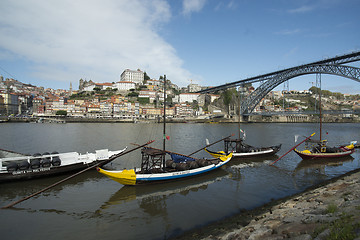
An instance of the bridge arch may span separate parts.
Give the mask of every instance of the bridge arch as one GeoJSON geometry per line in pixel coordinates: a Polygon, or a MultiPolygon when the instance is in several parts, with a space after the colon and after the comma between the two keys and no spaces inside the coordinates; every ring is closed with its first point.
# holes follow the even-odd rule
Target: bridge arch
{"type": "Polygon", "coordinates": [[[312,64],[289,69],[285,71],[279,72],[277,74],[268,76],[264,83],[262,84],[243,101],[241,105],[240,114],[242,115],[246,114],[250,114],[255,108],[258,103],[273,89],[284,82],[296,77],[304,75],[313,74],[326,74],[335,75],[351,79],[360,82],[360,68],[349,66],[334,64],[312,64]]]}

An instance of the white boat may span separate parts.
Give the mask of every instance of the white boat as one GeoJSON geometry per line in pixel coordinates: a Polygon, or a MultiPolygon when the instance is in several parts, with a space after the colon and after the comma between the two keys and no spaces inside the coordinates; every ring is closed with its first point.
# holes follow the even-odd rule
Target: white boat
{"type": "Polygon", "coordinates": [[[82,154],[77,152],[59,153],[57,152],[31,155],[25,155],[5,150],[0,150],[0,182],[7,182],[17,180],[24,180],[49,176],[82,170],[93,165],[98,164],[101,166],[107,163],[110,158],[125,151],[126,147],[124,149],[115,151],[109,151],[108,149],[96,150],[95,153],[90,153],[82,154]]]}

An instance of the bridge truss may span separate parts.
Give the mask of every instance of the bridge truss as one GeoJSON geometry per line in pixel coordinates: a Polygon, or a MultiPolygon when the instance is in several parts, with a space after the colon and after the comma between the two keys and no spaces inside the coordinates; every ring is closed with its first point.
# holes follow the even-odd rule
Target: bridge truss
{"type": "Polygon", "coordinates": [[[335,75],[351,79],[360,82],[360,68],[344,65],[343,64],[360,61],[360,51],[349,54],[327,59],[282,70],[254,77],[241,80],[200,91],[198,93],[212,92],[244,85],[250,83],[261,82],[263,83],[241,103],[240,112],[241,115],[247,115],[251,113],[259,102],[274,88],[290,79],[300,76],[310,74],[328,74],[335,75]]]}

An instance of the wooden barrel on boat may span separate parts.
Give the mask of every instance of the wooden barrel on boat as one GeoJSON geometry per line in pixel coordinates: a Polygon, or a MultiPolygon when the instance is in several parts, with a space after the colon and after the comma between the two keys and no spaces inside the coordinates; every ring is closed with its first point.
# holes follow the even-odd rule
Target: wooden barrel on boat
{"type": "Polygon", "coordinates": [[[199,159],[196,161],[199,166],[202,167],[210,165],[209,164],[207,160],[205,159],[199,159]]]}
{"type": "Polygon", "coordinates": [[[25,160],[20,162],[19,161],[18,166],[19,170],[27,170],[30,166],[29,162],[25,160]]]}
{"type": "Polygon", "coordinates": [[[189,169],[194,169],[199,167],[198,163],[195,161],[188,161],[187,164],[189,165],[189,169]]]}
{"type": "Polygon", "coordinates": [[[38,159],[31,159],[30,162],[30,166],[32,169],[36,169],[40,168],[40,160],[38,159]]]}
{"type": "Polygon", "coordinates": [[[176,168],[176,163],[172,160],[168,159],[167,161],[166,159],[166,167],[169,168],[176,168]]]}
{"type": "Polygon", "coordinates": [[[8,172],[12,172],[17,170],[18,169],[18,165],[14,162],[10,162],[6,167],[8,172]]]}
{"type": "Polygon", "coordinates": [[[176,169],[180,171],[190,170],[188,169],[190,169],[189,165],[188,165],[185,163],[176,163],[176,169]]]}

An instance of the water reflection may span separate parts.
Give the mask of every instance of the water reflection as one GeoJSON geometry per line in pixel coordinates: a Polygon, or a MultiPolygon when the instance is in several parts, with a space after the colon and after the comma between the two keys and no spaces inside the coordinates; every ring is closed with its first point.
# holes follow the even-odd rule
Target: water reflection
{"type": "MultiPolygon", "coordinates": [[[[35,193],[49,186],[72,175],[70,174],[64,174],[66,175],[61,175],[47,178],[33,179],[25,181],[19,181],[3,183],[1,184],[0,193],[0,203],[3,205],[8,204],[12,201],[23,198],[30,195],[35,193]]],[[[99,181],[105,178],[99,174],[95,170],[91,170],[66,181],[48,190],[41,194],[42,195],[50,197],[51,196],[57,196],[61,192],[65,190],[70,187],[81,187],[85,183],[92,181],[99,181]]]]}
{"type": "Polygon", "coordinates": [[[343,166],[344,163],[353,161],[355,159],[351,156],[345,156],[347,157],[339,158],[317,159],[313,160],[302,160],[296,167],[294,171],[296,172],[297,171],[305,169],[309,170],[318,169],[324,172],[325,172],[325,168],[329,166],[335,167],[339,166],[343,166]]]}

